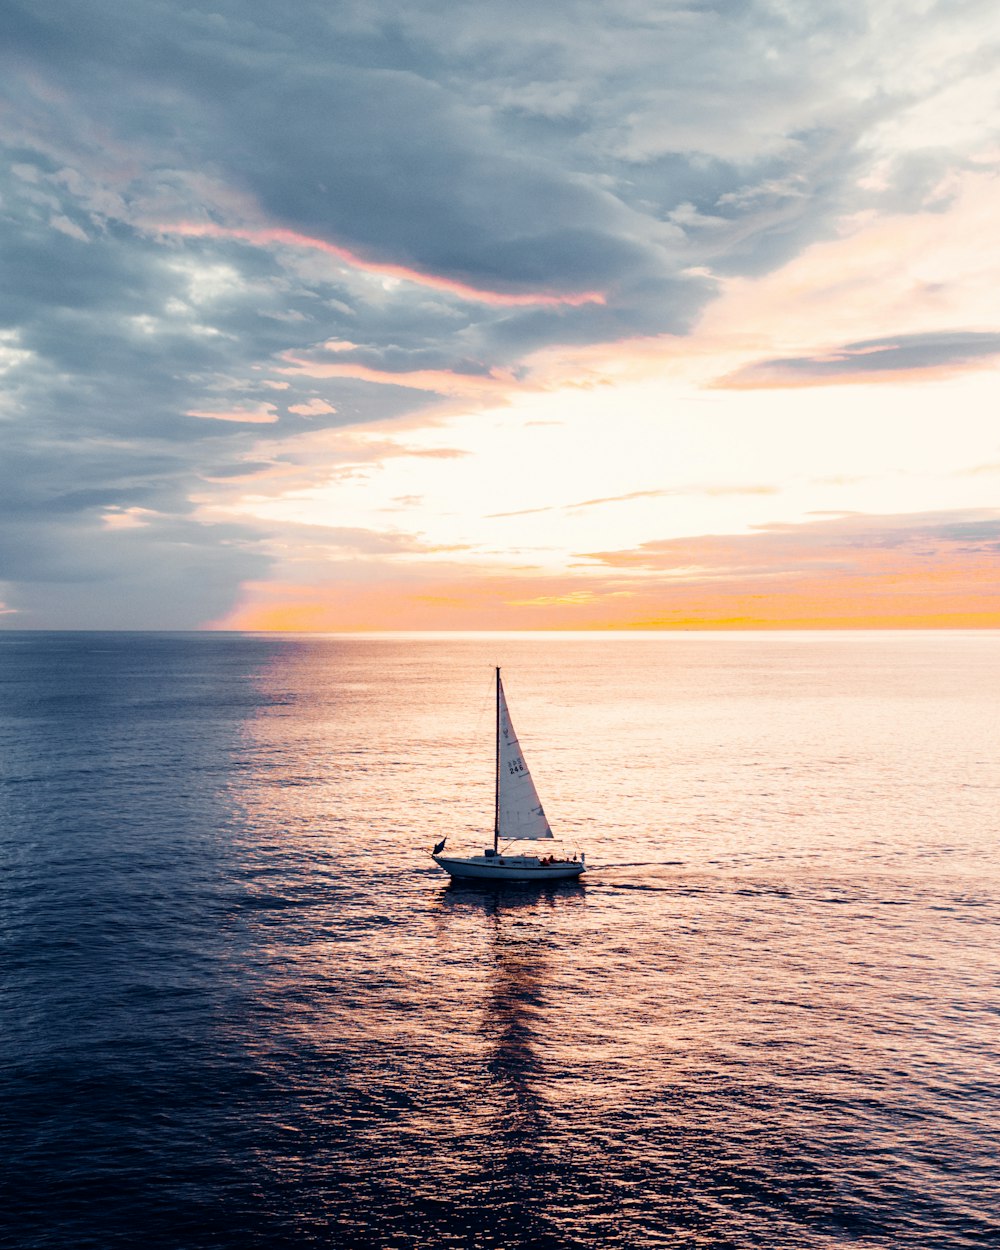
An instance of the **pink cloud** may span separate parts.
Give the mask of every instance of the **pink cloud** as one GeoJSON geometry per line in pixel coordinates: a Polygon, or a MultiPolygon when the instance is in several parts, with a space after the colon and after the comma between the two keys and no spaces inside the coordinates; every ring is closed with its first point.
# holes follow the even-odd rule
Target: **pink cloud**
{"type": "Polygon", "coordinates": [[[278,416],[273,404],[262,404],[252,408],[235,409],[219,411],[215,410],[188,410],[186,415],[200,419],[253,424],[270,424],[278,421],[278,416]]]}
{"type": "Polygon", "coordinates": [[[336,413],[336,408],[320,398],[315,398],[307,402],[289,406],[288,411],[297,415],[306,416],[315,416],[336,413]]]}
{"type": "Polygon", "coordinates": [[[408,372],[397,372],[376,369],[359,363],[341,362],[323,363],[288,354],[284,357],[293,367],[280,371],[295,375],[302,375],[312,378],[348,378],[427,391],[449,396],[466,397],[479,394],[501,394],[515,384],[514,376],[499,370],[492,370],[487,375],[461,374],[445,370],[416,370],[408,372]]]}
{"type": "Polygon", "coordinates": [[[513,293],[481,288],[439,275],[429,274],[401,265],[364,258],[342,246],[286,228],[276,227],[239,228],[209,223],[180,222],[155,225],[159,233],[195,237],[235,239],[260,247],[276,245],[310,249],[332,256],[356,269],[390,278],[413,283],[477,302],[501,306],[578,306],[590,303],[604,304],[605,300],[603,293],[593,291],[561,294],[549,292],[513,293]]]}

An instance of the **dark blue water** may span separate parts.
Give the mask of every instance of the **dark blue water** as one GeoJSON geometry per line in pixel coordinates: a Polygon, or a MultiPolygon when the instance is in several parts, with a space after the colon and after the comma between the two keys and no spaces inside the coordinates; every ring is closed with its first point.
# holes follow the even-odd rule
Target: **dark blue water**
{"type": "Polygon", "coordinates": [[[3,1244],[21,1248],[488,1247],[967,1247],[999,1244],[1000,871],[998,867],[1000,638],[992,634],[546,639],[294,639],[256,635],[0,634],[0,879],[3,1244]],[[551,822],[598,867],[582,886],[494,893],[449,887],[425,855],[431,841],[480,845],[492,815],[491,663],[503,663],[513,713],[551,822]]]}

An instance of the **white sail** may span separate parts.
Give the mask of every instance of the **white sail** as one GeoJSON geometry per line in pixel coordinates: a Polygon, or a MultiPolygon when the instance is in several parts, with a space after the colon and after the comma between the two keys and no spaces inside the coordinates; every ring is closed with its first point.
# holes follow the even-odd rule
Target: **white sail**
{"type": "Polygon", "coordinates": [[[524,760],[510,717],[504,693],[498,678],[498,783],[497,790],[498,812],[497,816],[499,841],[548,839],[553,837],[530,774],[524,760]]]}

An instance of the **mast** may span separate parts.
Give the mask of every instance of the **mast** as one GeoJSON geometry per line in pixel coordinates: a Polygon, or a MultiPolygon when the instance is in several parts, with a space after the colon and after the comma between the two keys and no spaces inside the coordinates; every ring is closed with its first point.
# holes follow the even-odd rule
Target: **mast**
{"type": "Polygon", "coordinates": [[[500,667],[496,666],[496,721],[495,744],[495,814],[494,837],[494,853],[498,848],[499,834],[500,800],[499,790],[500,784],[500,692],[501,688],[500,677],[500,667]]]}

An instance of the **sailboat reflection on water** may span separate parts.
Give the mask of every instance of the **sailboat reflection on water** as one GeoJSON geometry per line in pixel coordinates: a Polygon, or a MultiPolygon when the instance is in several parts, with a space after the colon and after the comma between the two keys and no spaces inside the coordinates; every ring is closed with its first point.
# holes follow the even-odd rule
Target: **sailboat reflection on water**
{"type": "Polygon", "coordinates": [[[585,855],[564,858],[554,854],[506,854],[506,845],[513,841],[540,841],[554,838],[530,773],[525,763],[510,717],[498,667],[496,671],[496,775],[494,837],[492,846],[479,855],[460,857],[444,855],[445,838],[430,852],[435,862],[453,878],[504,882],[527,883],[579,878],[585,870],[585,855]]]}

